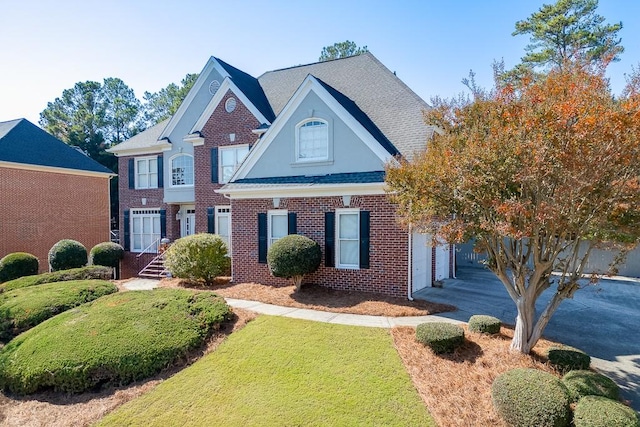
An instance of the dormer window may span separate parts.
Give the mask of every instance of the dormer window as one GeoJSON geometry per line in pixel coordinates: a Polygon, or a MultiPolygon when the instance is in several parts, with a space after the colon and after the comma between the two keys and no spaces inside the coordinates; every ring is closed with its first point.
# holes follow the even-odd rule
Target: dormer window
{"type": "Polygon", "coordinates": [[[296,162],[310,162],[325,161],[329,159],[329,140],[328,123],[322,119],[313,118],[304,121],[297,125],[296,130],[296,162]]]}
{"type": "Polygon", "coordinates": [[[171,180],[172,186],[192,186],[194,183],[194,173],[193,156],[182,154],[172,158],[171,163],[171,180]]]}

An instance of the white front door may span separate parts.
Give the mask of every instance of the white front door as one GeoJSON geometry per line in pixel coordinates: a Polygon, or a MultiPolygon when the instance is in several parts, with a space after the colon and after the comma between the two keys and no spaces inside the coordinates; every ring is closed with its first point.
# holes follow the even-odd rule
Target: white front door
{"type": "Polygon", "coordinates": [[[182,206],[180,212],[181,238],[195,233],[195,208],[192,206],[182,206]]]}
{"type": "Polygon", "coordinates": [[[449,244],[441,244],[436,246],[435,255],[436,257],[435,280],[441,280],[449,277],[449,270],[450,248],[449,244]]]}
{"type": "Polygon", "coordinates": [[[416,292],[424,288],[432,285],[431,280],[431,271],[432,265],[431,258],[432,248],[430,244],[428,244],[428,236],[424,234],[413,233],[412,238],[412,292],[416,292]]]}

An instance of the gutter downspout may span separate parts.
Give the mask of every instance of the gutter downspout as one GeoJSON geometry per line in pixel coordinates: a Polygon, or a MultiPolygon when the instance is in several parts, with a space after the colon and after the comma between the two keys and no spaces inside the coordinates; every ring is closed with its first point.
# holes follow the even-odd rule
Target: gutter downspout
{"type": "Polygon", "coordinates": [[[414,299],[412,296],[412,228],[409,224],[408,239],[408,269],[407,292],[407,297],[409,301],[413,301],[414,299]]]}

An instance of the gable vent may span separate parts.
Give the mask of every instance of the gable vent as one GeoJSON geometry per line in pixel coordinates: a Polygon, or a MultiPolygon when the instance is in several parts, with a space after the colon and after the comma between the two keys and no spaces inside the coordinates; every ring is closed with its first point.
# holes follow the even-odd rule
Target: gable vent
{"type": "Polygon", "coordinates": [[[209,86],[209,91],[211,95],[213,95],[217,92],[220,87],[221,83],[217,80],[212,80],[209,86]]]}

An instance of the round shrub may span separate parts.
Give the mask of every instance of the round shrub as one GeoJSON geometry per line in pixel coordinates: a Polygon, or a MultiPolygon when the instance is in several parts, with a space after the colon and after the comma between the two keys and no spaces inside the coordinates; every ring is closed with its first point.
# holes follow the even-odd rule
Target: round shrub
{"type": "Polygon", "coordinates": [[[220,236],[206,233],[197,234],[186,236],[175,241],[165,252],[165,266],[171,273],[175,277],[204,282],[204,284],[209,285],[213,284],[216,277],[221,276],[228,268],[230,261],[227,255],[227,248],[225,243],[220,236]]]}
{"type": "Polygon", "coordinates": [[[601,396],[585,396],[577,402],[574,412],[574,427],[640,427],[640,421],[635,411],[619,402],[614,401],[601,396]]]}
{"type": "Polygon", "coordinates": [[[80,242],[69,239],[63,239],[53,245],[48,254],[48,260],[52,271],[57,271],[82,267],[87,265],[88,258],[86,248],[80,242]]]}
{"type": "Polygon", "coordinates": [[[513,369],[497,377],[492,384],[492,401],[498,413],[508,425],[515,427],[564,427],[569,425],[570,419],[570,401],[569,392],[560,379],[551,374],[535,369],[513,369]]]}
{"type": "Polygon", "coordinates": [[[584,370],[575,370],[568,373],[561,379],[571,394],[574,401],[589,395],[606,397],[615,400],[619,400],[620,392],[618,385],[611,379],[601,374],[592,371],[584,370]]]}
{"type": "Polygon", "coordinates": [[[431,322],[418,325],[416,329],[416,339],[421,343],[431,348],[437,354],[453,352],[455,348],[461,346],[464,342],[464,330],[459,326],[451,323],[441,322],[431,322]]]}
{"type": "Polygon", "coordinates": [[[102,242],[93,247],[90,252],[90,264],[111,267],[118,267],[119,263],[124,257],[124,248],[119,244],[112,242],[102,242]]]}
{"type": "Polygon", "coordinates": [[[573,370],[587,370],[590,365],[590,356],[581,350],[568,346],[556,346],[554,347],[550,347],[547,352],[547,356],[549,363],[561,372],[567,372],[573,370]]]}
{"type": "Polygon", "coordinates": [[[224,299],[210,292],[195,292],[179,289],[158,289],[153,291],[133,291],[111,294],[59,314],[16,337],[0,350],[0,388],[21,394],[30,394],[39,390],[50,389],[66,392],[82,392],[106,384],[126,384],[149,377],[185,359],[192,351],[201,347],[209,336],[232,314],[224,299]]]}
{"type": "Polygon", "coordinates": [[[38,274],[39,264],[38,258],[31,254],[23,252],[17,252],[15,253],[11,253],[0,259],[0,283],[16,279],[25,276],[38,274]]]}
{"type": "Polygon", "coordinates": [[[501,322],[500,320],[494,317],[486,315],[473,315],[469,320],[468,325],[469,331],[478,333],[495,334],[500,332],[501,322]]]}
{"type": "Polygon", "coordinates": [[[292,234],[284,237],[278,240],[270,246],[267,255],[267,263],[272,274],[277,277],[292,279],[297,289],[301,287],[303,276],[314,272],[319,268],[322,256],[320,246],[313,240],[301,235],[292,234]]]}

